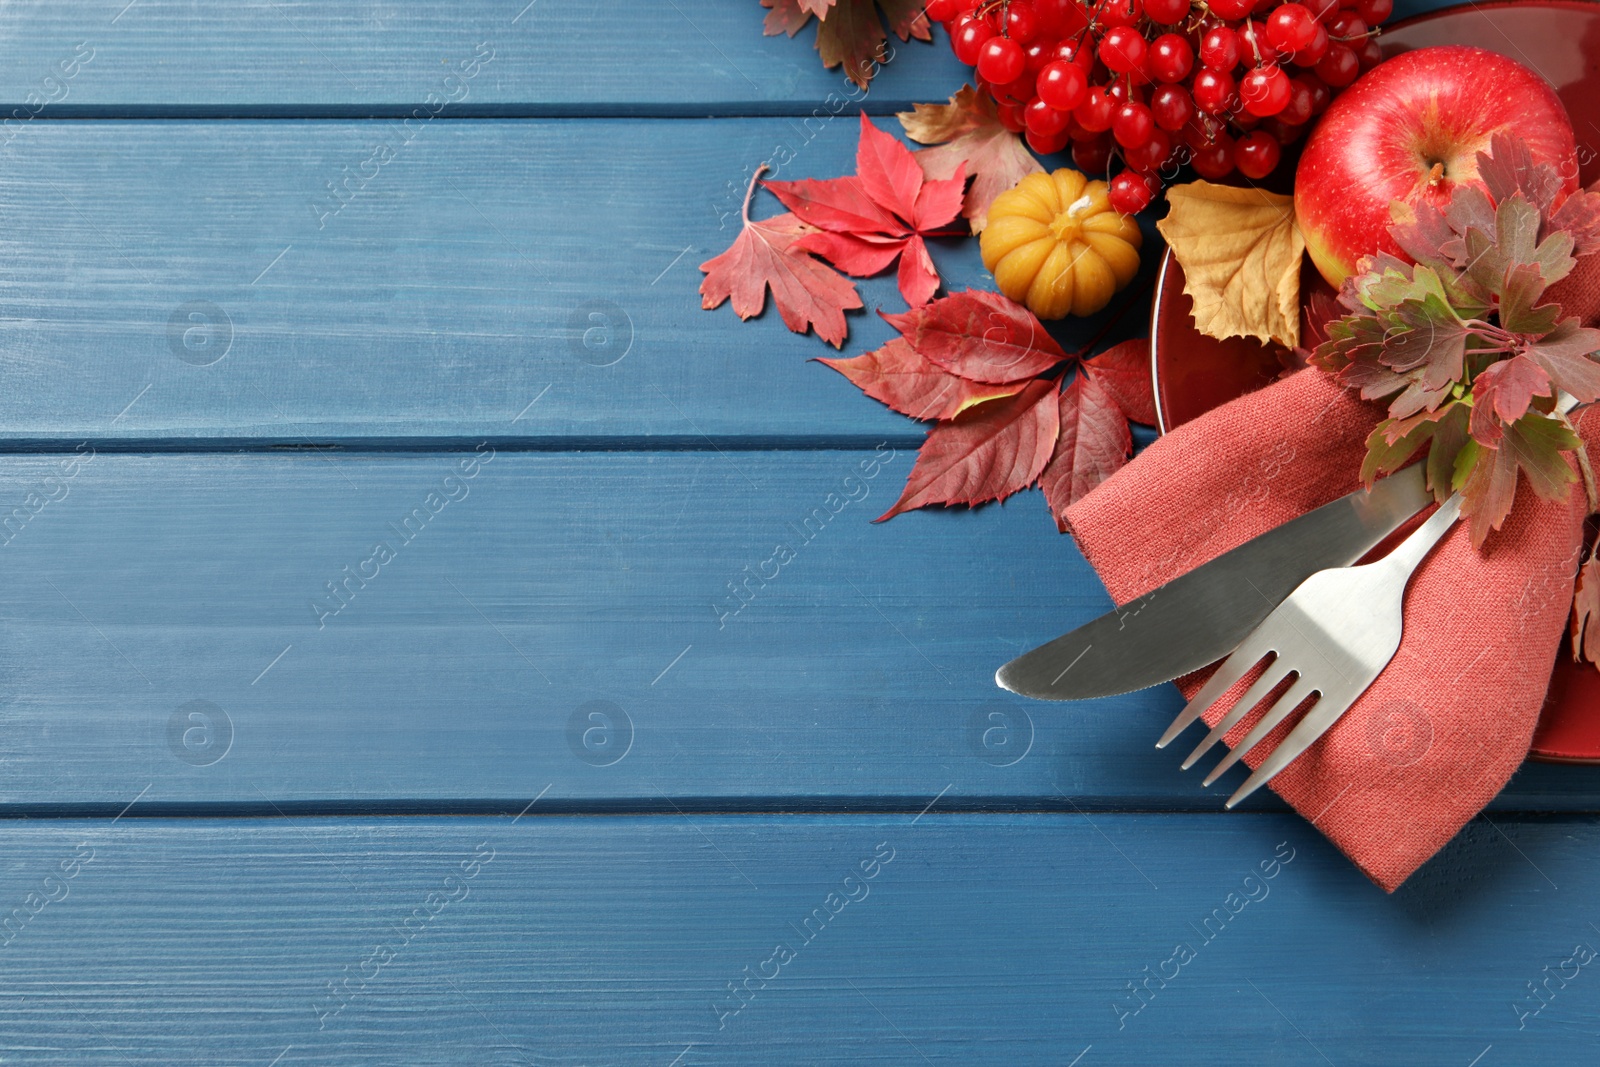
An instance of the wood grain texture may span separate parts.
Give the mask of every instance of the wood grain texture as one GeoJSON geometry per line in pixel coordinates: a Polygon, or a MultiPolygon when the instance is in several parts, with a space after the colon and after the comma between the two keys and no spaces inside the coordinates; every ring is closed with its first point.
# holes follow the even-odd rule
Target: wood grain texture
{"type": "MultiPolygon", "coordinates": [[[[870,526],[898,492],[912,457],[903,451],[769,453],[498,453],[485,464],[471,451],[422,455],[220,454],[5,457],[0,467],[0,551],[8,577],[0,614],[0,705],[4,710],[2,802],[20,810],[115,809],[148,784],[147,802],[199,811],[226,804],[257,810],[512,810],[542,791],[557,808],[918,808],[937,793],[957,807],[1216,808],[1221,799],[1152,743],[1179,705],[1172,686],[1093,703],[1035,704],[995,688],[998,664],[1110,607],[1099,581],[1032,492],[1001,508],[912,514],[870,526]],[[191,703],[232,727],[213,736],[206,717],[190,721],[191,703]]],[[[1498,804],[1503,808],[1596,808],[1600,796],[1589,768],[1528,768],[1498,804]]],[[[1372,777],[1406,772],[1375,737],[1372,777]]]]}
{"type": "MultiPolygon", "coordinates": [[[[784,329],[770,308],[762,320],[742,324],[730,308],[700,309],[698,265],[733,242],[750,168],[785,144],[795,153],[784,177],[851,173],[858,126],[849,114],[812,127],[775,119],[685,122],[437,121],[409,131],[384,122],[35,122],[9,147],[0,212],[9,266],[0,276],[0,314],[7,388],[0,396],[0,444],[68,446],[86,438],[153,448],[317,441],[369,447],[411,442],[514,440],[540,447],[609,446],[707,447],[707,435],[740,447],[915,442],[922,430],[809,360],[835,350],[784,329]],[[358,193],[336,202],[324,186],[367,169],[358,193]],[[363,167],[377,144],[393,149],[393,159],[363,167]]],[[[990,285],[973,240],[943,239],[933,251],[951,289],[990,285]]],[[[893,334],[871,311],[853,314],[848,352],[865,351],[893,334]]],[[[862,283],[868,308],[903,309],[892,276],[862,283]]],[[[1083,341],[1104,318],[1066,323],[1062,338],[1083,341]]],[[[1120,324],[1126,336],[1146,329],[1142,309],[1120,324]]],[[[762,193],[761,213],[780,209],[762,193]]]]}
{"type": "Polygon", "coordinates": [[[0,1053],[8,1064],[140,1065],[621,1064],[871,1064],[1144,1065],[1174,1061],[1462,1067],[1493,1046],[1481,1063],[1588,1063],[1597,1033],[1593,916],[1600,828],[1592,821],[1477,823],[1392,899],[1372,888],[1299,819],[1287,816],[963,815],[820,817],[549,817],[535,811],[520,819],[70,821],[0,825],[0,902],[12,924],[0,937],[8,982],[0,1006],[0,1053]],[[1561,965],[1583,944],[1591,962],[1561,965]],[[1194,955],[1174,971],[1175,945],[1194,955]],[[780,943],[793,957],[768,965],[780,943]]]}
{"type": "MultiPolygon", "coordinates": [[[[55,117],[202,116],[222,117],[405,114],[437,92],[457,115],[598,114],[808,114],[832,93],[855,93],[840,71],[825,71],[814,48],[815,22],[793,39],[764,36],[757,0],[605,0],[575,4],[536,0],[459,0],[450,4],[381,3],[370,0],[265,0],[214,5],[197,0],[90,0],[67,5],[25,0],[7,5],[0,36],[8,60],[0,70],[0,109],[6,113],[50,100],[40,115],[55,117]],[[486,43],[494,58],[468,82],[465,94],[443,83],[451,68],[486,43]],[[83,45],[92,57],[58,89],[44,81],[83,45]]],[[[972,72],[957,63],[941,30],[937,45],[891,39],[893,51],[869,94],[869,107],[883,115],[916,101],[947,98],[972,72]]]]}

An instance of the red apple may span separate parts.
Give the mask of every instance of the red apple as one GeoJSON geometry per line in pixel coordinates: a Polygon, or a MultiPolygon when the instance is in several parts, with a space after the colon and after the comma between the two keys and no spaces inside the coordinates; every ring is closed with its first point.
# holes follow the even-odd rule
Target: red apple
{"type": "Polygon", "coordinates": [[[1564,107],[1551,86],[1537,73],[1500,54],[1468,46],[1439,46],[1403,53],[1376,66],[1333,101],[1305,144],[1295,177],[1295,210],[1314,264],[1331,284],[1338,286],[1363,256],[1381,251],[1401,254],[1389,233],[1391,201],[1446,203],[1457,183],[1479,183],[1476,154],[1488,151],[1493,133],[1514,133],[1527,143],[1534,160],[1555,164],[1571,191],[1579,186],[1574,133],[1564,107]]]}

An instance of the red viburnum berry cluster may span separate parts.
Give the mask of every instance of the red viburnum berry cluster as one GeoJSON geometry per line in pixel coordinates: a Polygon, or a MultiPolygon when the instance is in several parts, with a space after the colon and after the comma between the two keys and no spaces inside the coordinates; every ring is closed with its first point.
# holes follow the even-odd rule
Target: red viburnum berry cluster
{"type": "Polygon", "coordinates": [[[976,68],[979,88],[994,96],[1002,122],[1043,156],[1071,149],[1074,164],[1087,173],[1106,173],[1117,155],[1126,167],[1111,180],[1112,206],[1129,214],[1143,209],[1185,162],[1204,178],[1218,181],[1237,171],[1250,179],[1263,179],[1279,165],[1283,147],[1297,142],[1338,91],[1383,59],[1374,28],[1392,12],[1391,0],[931,0],[925,14],[947,27],[957,59],[976,68]]]}

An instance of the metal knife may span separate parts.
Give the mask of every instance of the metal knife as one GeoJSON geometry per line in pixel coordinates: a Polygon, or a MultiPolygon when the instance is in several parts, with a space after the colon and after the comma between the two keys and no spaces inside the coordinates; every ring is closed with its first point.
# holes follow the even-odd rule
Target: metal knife
{"type": "Polygon", "coordinates": [[[1264,533],[1139,598],[1005,664],[995,673],[998,686],[1025,696],[1048,700],[1086,699],[1131,692],[1177,678],[1226,656],[1307,577],[1320,570],[1352,564],[1433,500],[1424,485],[1422,464],[1415,464],[1377,482],[1371,490],[1360,489],[1264,533]]]}

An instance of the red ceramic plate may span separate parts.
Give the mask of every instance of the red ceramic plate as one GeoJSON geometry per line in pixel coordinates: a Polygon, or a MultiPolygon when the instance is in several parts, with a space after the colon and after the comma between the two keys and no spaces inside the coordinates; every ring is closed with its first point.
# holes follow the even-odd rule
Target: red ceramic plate
{"type": "MultiPolygon", "coordinates": [[[[1600,4],[1578,0],[1517,0],[1441,10],[1386,26],[1381,38],[1387,54],[1440,44],[1470,44],[1502,53],[1538,71],[1557,88],[1582,143],[1600,132],[1600,4]]],[[[1244,393],[1272,382],[1283,366],[1280,351],[1244,338],[1218,341],[1200,336],[1192,327],[1192,301],[1184,293],[1183,272],[1169,252],[1159,273],[1152,314],[1152,364],[1159,428],[1163,432],[1244,393]],[[1166,353],[1182,351],[1181,359],[1166,353]]],[[[1557,663],[1531,753],[1532,758],[1552,762],[1600,764],[1600,670],[1574,664],[1564,646],[1557,663]]],[[[1580,157],[1580,179],[1586,187],[1600,177],[1600,156],[1584,152],[1580,157]]],[[[1309,267],[1301,291],[1325,284],[1309,267]]]]}

